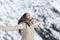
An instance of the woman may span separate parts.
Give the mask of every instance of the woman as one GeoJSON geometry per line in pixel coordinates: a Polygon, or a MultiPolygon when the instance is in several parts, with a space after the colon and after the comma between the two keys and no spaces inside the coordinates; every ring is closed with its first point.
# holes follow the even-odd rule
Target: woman
{"type": "Polygon", "coordinates": [[[19,30],[21,32],[22,38],[21,40],[34,40],[34,26],[39,25],[40,25],[40,22],[36,22],[36,24],[33,19],[29,13],[25,13],[21,18],[20,20],[19,18],[18,25],[14,26],[2,27],[0,27],[0,30],[5,31],[13,30],[11,31],[15,30],[19,30]]]}

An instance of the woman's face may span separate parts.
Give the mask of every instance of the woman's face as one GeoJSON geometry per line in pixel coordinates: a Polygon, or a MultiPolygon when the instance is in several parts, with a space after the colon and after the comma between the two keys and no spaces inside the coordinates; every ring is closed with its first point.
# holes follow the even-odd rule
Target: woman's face
{"type": "Polygon", "coordinates": [[[29,20],[33,19],[31,18],[33,17],[29,14],[26,14],[26,18],[29,20]]]}

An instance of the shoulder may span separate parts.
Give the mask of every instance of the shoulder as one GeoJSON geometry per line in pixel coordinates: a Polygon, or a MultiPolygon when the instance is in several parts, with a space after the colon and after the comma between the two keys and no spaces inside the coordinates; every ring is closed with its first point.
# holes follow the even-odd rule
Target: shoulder
{"type": "Polygon", "coordinates": [[[22,21],[19,25],[25,26],[25,23],[23,22],[22,21]]]}
{"type": "Polygon", "coordinates": [[[19,27],[23,29],[25,29],[25,23],[21,22],[18,27],[19,27]]]}

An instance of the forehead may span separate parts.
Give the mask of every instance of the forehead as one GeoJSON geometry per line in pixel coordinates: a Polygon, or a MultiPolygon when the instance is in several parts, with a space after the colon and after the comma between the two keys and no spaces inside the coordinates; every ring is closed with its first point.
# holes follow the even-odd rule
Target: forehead
{"type": "Polygon", "coordinates": [[[30,15],[28,12],[27,15],[30,15]]]}
{"type": "Polygon", "coordinates": [[[27,13],[27,16],[33,16],[29,13],[27,13]]]}

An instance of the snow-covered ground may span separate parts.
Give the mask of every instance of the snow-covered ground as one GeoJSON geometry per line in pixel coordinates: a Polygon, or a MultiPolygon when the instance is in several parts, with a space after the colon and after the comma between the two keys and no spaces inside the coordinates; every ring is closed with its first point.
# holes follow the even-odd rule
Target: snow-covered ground
{"type": "MultiPolygon", "coordinates": [[[[0,26],[12,26],[17,25],[18,21],[22,15],[26,12],[28,12],[32,15],[34,19],[38,20],[43,24],[39,27],[35,28],[35,32],[36,31],[34,35],[35,36],[35,40],[60,40],[60,7],[59,3],[60,5],[60,0],[0,0],[0,26]]],[[[22,36],[20,35],[18,31],[0,31],[0,40],[20,40],[22,36]]]]}

